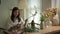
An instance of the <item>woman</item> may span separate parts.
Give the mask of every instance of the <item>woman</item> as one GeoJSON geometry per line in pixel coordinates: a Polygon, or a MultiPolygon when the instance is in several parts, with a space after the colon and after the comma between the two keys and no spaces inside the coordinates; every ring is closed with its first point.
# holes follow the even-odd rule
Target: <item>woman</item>
{"type": "Polygon", "coordinates": [[[16,7],[14,7],[12,11],[12,13],[9,21],[10,21],[8,24],[8,30],[11,31],[19,30],[19,28],[21,28],[24,24],[23,20],[20,16],[20,13],[18,8],[16,7]]]}

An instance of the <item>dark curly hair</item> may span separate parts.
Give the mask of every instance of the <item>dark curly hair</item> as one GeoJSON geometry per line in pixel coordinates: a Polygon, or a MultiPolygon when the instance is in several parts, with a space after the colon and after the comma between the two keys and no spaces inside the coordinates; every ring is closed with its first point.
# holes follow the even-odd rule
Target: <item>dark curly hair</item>
{"type": "MultiPolygon", "coordinates": [[[[16,10],[20,10],[19,9],[18,7],[14,7],[12,10],[11,19],[14,23],[14,14],[13,14],[16,10]]],[[[20,20],[21,20],[19,16],[20,16],[20,12],[18,12],[18,16],[15,18],[18,18],[18,22],[20,22],[20,20]]]]}

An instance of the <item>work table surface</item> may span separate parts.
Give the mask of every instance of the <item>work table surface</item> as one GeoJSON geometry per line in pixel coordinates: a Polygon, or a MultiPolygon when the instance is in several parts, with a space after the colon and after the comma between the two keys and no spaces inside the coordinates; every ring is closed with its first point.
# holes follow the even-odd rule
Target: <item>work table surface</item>
{"type": "Polygon", "coordinates": [[[41,34],[52,33],[59,32],[60,30],[60,26],[52,26],[48,27],[44,29],[40,30],[40,32],[41,34]]]}
{"type": "Polygon", "coordinates": [[[48,27],[43,29],[38,32],[28,33],[29,34],[46,34],[49,33],[47,34],[51,33],[60,32],[60,26],[50,26],[48,27]]]}
{"type": "MultiPolygon", "coordinates": [[[[41,30],[40,28],[39,32],[31,32],[33,33],[28,32],[25,34],[50,34],[58,32],[60,33],[60,26],[50,26],[41,30]]],[[[2,34],[1,32],[0,34],[2,34]]]]}

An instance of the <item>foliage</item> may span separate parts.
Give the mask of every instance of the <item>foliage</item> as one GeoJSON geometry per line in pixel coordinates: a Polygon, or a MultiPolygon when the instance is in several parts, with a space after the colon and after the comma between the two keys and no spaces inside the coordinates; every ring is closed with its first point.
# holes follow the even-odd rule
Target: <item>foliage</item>
{"type": "Polygon", "coordinates": [[[31,26],[33,27],[26,26],[28,27],[23,28],[22,32],[19,34],[23,34],[25,32],[38,32],[39,29],[35,27],[31,26]]]}
{"type": "Polygon", "coordinates": [[[43,15],[41,15],[40,19],[41,17],[40,21],[43,22],[44,21],[46,17],[43,15]]]}

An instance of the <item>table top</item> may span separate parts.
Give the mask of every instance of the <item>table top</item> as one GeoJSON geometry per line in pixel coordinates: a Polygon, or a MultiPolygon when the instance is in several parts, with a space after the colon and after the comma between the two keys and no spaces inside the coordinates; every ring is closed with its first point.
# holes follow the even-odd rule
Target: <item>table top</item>
{"type": "Polygon", "coordinates": [[[60,26],[50,26],[48,27],[43,29],[38,32],[27,33],[30,34],[43,34],[55,32],[60,31],[60,26]]]}
{"type": "Polygon", "coordinates": [[[40,30],[40,33],[43,34],[47,33],[56,32],[60,31],[60,26],[52,26],[48,27],[44,29],[40,30]]]}
{"type": "Polygon", "coordinates": [[[38,31],[40,32],[35,32],[29,33],[29,32],[26,34],[44,34],[53,32],[57,32],[60,31],[60,26],[52,26],[45,28],[41,30],[38,31]]]}

